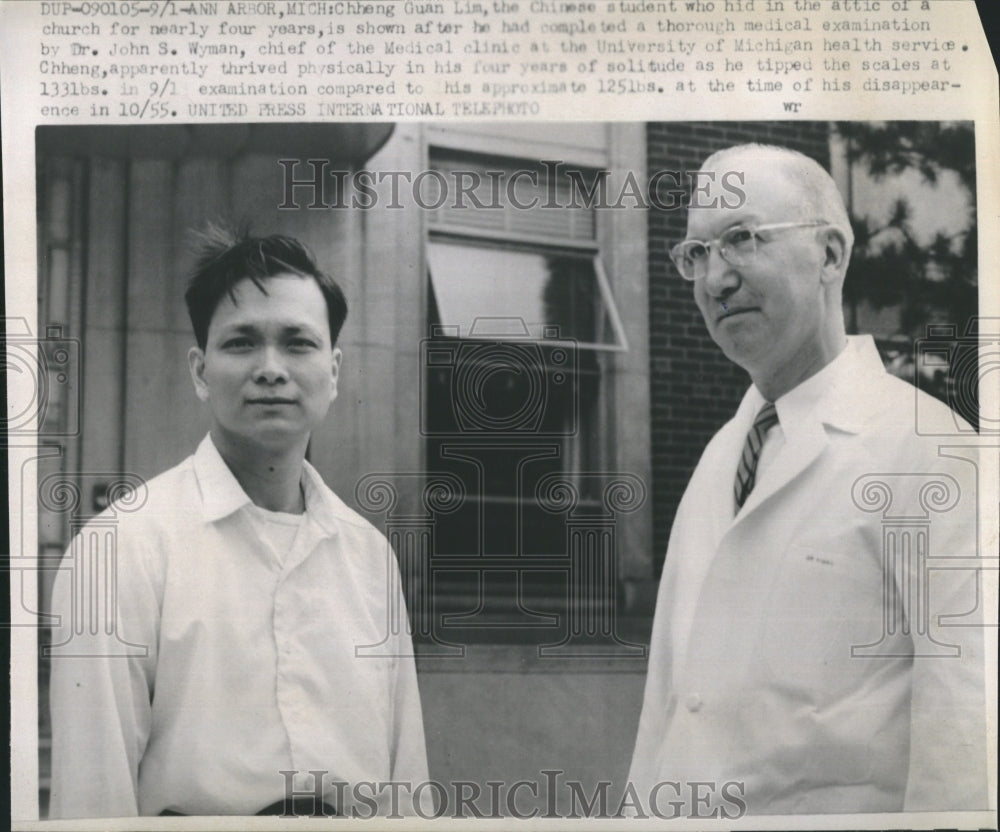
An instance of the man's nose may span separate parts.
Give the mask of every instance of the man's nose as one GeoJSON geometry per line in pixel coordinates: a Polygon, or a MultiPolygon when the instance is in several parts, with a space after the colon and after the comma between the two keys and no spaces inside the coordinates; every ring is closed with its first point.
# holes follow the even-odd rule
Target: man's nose
{"type": "Polygon", "coordinates": [[[705,277],[703,279],[706,293],[713,297],[726,297],[738,288],[740,280],[740,276],[737,268],[723,258],[719,250],[718,243],[708,248],[705,277]]]}
{"type": "Polygon", "coordinates": [[[271,384],[287,380],[287,368],[280,350],[273,346],[267,346],[259,353],[260,359],[254,374],[256,381],[271,384]]]}

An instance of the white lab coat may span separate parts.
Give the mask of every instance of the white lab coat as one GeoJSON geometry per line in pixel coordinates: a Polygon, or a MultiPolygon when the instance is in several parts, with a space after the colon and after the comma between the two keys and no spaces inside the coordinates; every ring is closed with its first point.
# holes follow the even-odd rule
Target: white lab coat
{"type": "Polygon", "coordinates": [[[748,428],[762,399],[752,388],[735,416],[709,443],[681,501],[672,530],[653,625],[648,677],[630,778],[641,796],[660,782],[740,783],[749,814],[986,809],[986,753],[982,628],[938,626],[937,615],[962,614],[977,607],[975,570],[921,572],[919,559],[899,556],[886,568],[882,551],[910,534],[929,542],[930,555],[976,555],[976,465],[938,453],[940,444],[972,444],[970,436],[920,437],[915,431],[915,407],[930,408],[941,425],[944,406],[884,372],[871,338],[853,338],[810,414],[782,427],[785,440],[735,519],[732,482],[748,428]],[[923,635],[928,619],[931,639],[960,648],[961,656],[916,654],[951,652],[923,635]],[[929,616],[916,600],[931,574],[929,616]]]}

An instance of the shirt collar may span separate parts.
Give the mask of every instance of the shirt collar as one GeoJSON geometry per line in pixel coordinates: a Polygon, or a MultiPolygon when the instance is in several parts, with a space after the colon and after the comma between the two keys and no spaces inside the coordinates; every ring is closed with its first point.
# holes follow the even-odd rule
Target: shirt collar
{"type": "MultiPolygon", "coordinates": [[[[871,335],[848,336],[846,347],[839,355],[819,371],[776,400],[775,404],[782,429],[786,434],[811,421],[818,421],[849,433],[860,433],[870,421],[870,415],[881,401],[882,380],[887,373],[871,335]]],[[[766,400],[756,386],[752,386],[744,398],[743,406],[750,414],[751,421],[766,400]]]]}
{"type": "MultiPolygon", "coordinates": [[[[225,462],[208,433],[200,443],[194,455],[194,469],[200,491],[205,521],[215,522],[253,504],[225,462]]],[[[337,534],[336,516],[337,502],[315,469],[308,461],[304,461],[301,481],[303,489],[307,517],[315,522],[328,534],[337,534]]]]}

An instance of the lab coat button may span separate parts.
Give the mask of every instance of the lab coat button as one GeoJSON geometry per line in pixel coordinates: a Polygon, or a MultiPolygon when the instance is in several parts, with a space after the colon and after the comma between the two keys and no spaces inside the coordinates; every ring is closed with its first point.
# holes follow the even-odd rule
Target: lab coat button
{"type": "Polygon", "coordinates": [[[688,695],[685,703],[688,710],[693,713],[699,711],[702,706],[702,698],[696,693],[688,695]]]}

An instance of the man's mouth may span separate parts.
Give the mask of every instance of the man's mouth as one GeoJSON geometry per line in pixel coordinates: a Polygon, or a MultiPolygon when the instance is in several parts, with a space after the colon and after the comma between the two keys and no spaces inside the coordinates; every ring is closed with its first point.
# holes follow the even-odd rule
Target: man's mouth
{"type": "Polygon", "coordinates": [[[249,404],[270,405],[288,405],[295,404],[295,400],[282,397],[256,397],[258,398],[248,399],[249,404]]]}
{"type": "Polygon", "coordinates": [[[756,307],[730,307],[723,305],[721,313],[717,316],[716,321],[720,322],[726,319],[746,313],[750,312],[759,311],[756,307]]]}

